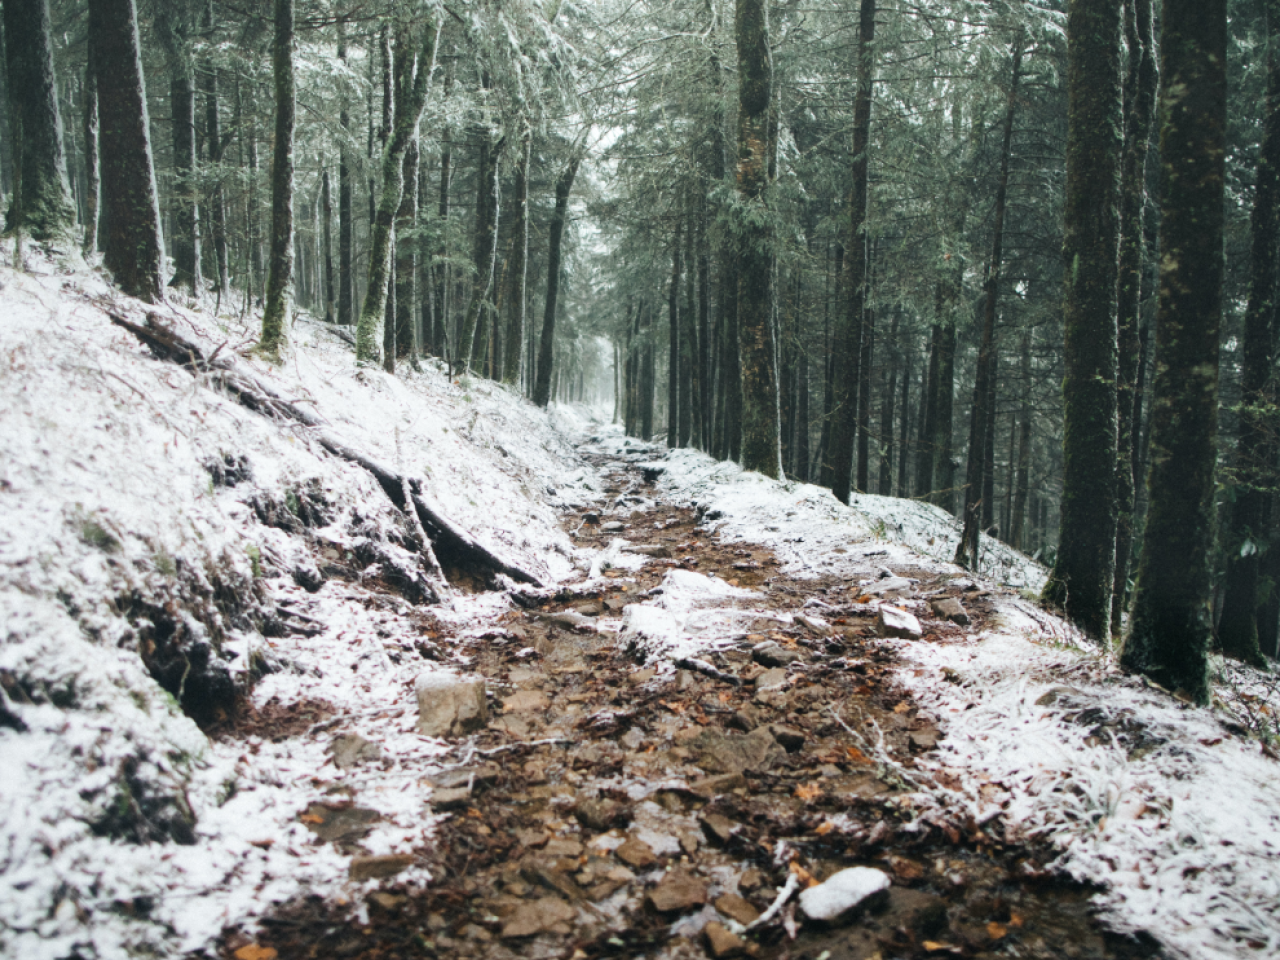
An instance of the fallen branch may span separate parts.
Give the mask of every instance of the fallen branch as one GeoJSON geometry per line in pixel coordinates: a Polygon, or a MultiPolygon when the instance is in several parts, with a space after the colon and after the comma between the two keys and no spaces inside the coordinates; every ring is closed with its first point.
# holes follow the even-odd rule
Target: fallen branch
{"type": "Polygon", "coordinates": [[[131,332],[159,358],[209,376],[244,407],[275,419],[295,422],[314,429],[316,440],[331,454],[361,467],[374,476],[390,500],[405,513],[413,510],[435,548],[436,556],[472,573],[479,573],[487,581],[494,581],[497,574],[503,574],[517,582],[542,585],[543,581],[538,576],[499,556],[473,538],[441,513],[431,501],[418,480],[405,477],[324,433],[322,419],[279,395],[271,387],[252,376],[234,368],[234,361],[226,357],[219,359],[206,358],[198,345],[183,338],[164,325],[156,314],[149,313],[145,327],[109,312],[110,322],[131,332]]]}
{"type": "Polygon", "coordinates": [[[682,669],[694,671],[714,679],[737,686],[742,686],[742,680],[734,675],[720,670],[713,665],[704,660],[692,658],[683,658],[675,661],[675,666],[682,669]]]}

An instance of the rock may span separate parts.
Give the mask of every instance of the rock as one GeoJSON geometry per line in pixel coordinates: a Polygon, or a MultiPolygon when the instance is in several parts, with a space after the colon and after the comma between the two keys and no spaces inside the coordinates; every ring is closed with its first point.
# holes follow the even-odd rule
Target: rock
{"type": "Polygon", "coordinates": [[[625,530],[626,524],[621,521],[609,521],[601,525],[601,530],[604,532],[619,532],[625,530]]]}
{"type": "Polygon", "coordinates": [[[823,883],[805,890],[799,896],[800,909],[811,919],[829,923],[839,922],[861,906],[870,905],[869,901],[886,897],[890,884],[889,876],[877,869],[866,867],[853,867],[838,872],[823,883]]]}
{"type": "Polygon", "coordinates": [[[632,673],[627,678],[627,683],[633,686],[639,686],[651,680],[657,675],[657,671],[652,668],[647,668],[632,673]]]}
{"type": "Polygon", "coordinates": [[[415,685],[419,714],[417,730],[420,734],[437,737],[456,736],[470,732],[483,726],[488,718],[484,680],[479,678],[463,678],[448,671],[428,671],[419,675],[415,685]]]}
{"type": "Polygon", "coordinates": [[[503,700],[503,711],[509,713],[516,713],[545,712],[550,706],[550,701],[546,694],[539,690],[530,689],[518,690],[514,695],[503,700]]]}
{"type": "Polygon", "coordinates": [[[583,850],[583,845],[580,841],[570,838],[552,838],[545,845],[543,851],[547,856],[559,858],[563,857],[576,858],[580,856],[583,850]]]}
{"type": "Polygon", "coordinates": [[[925,752],[936,747],[940,736],[936,730],[926,730],[912,732],[909,736],[909,745],[912,752],[925,752]]]}
{"type": "Polygon", "coordinates": [[[688,743],[688,747],[694,751],[696,764],[710,772],[733,773],[768,770],[783,758],[785,751],[778,744],[767,728],[762,727],[746,735],[707,729],[688,743]]]}
{"type": "Polygon", "coordinates": [[[571,905],[556,897],[544,897],[534,901],[522,903],[514,909],[504,922],[501,934],[503,938],[514,938],[531,936],[543,932],[560,923],[571,923],[576,917],[576,912],[571,905]]]}
{"type": "Polygon", "coordinates": [[[411,854],[394,854],[377,856],[354,856],[349,867],[349,880],[360,881],[371,879],[383,879],[396,875],[413,864],[415,857],[411,854]]]}
{"type": "Polygon", "coordinates": [[[647,900],[658,911],[664,913],[683,911],[705,904],[707,900],[707,887],[702,881],[686,873],[674,871],[665,876],[647,895],[647,900]]]}
{"type": "Polygon", "coordinates": [[[970,617],[959,600],[954,598],[945,598],[931,602],[932,613],[939,618],[951,621],[961,625],[968,625],[971,621],[970,617]]]}
{"type": "Polygon", "coordinates": [[[763,873],[758,869],[754,867],[748,867],[739,878],[738,885],[740,889],[749,891],[758,889],[763,885],[765,877],[763,873]]]}
{"type": "Polygon", "coordinates": [[[819,619],[814,617],[800,615],[796,617],[798,622],[815,635],[821,637],[828,637],[834,635],[834,630],[831,626],[819,619]]]}
{"type": "Polygon", "coordinates": [[[363,761],[373,761],[381,758],[381,750],[379,746],[361,736],[353,734],[335,736],[330,748],[333,756],[334,764],[340,769],[348,769],[363,761]]]}
{"type": "Polygon", "coordinates": [[[708,837],[716,840],[722,843],[726,843],[741,829],[741,825],[720,814],[714,812],[703,814],[700,818],[704,831],[708,837]]]}
{"type": "Polygon", "coordinates": [[[575,612],[587,617],[597,617],[601,615],[604,609],[602,603],[598,600],[592,600],[577,604],[573,608],[575,612]]]}
{"type": "Polygon", "coordinates": [[[737,956],[745,950],[746,944],[741,938],[731,932],[718,922],[713,921],[708,923],[704,930],[708,948],[712,956],[717,958],[737,956]]]}
{"type": "Polygon", "coordinates": [[[312,803],[301,817],[307,827],[323,841],[343,843],[358,840],[370,831],[373,823],[379,819],[379,814],[375,810],[351,806],[337,806],[321,803],[312,803]]]}
{"type": "Polygon", "coordinates": [[[489,762],[473,766],[462,767],[440,772],[427,777],[428,782],[437,789],[446,788],[486,786],[496,781],[501,771],[497,764],[489,762]]]}
{"type": "Polygon", "coordinates": [[[775,641],[768,640],[755,644],[752,649],[751,654],[754,661],[766,667],[785,667],[792,663],[803,660],[803,655],[797,650],[787,648],[775,641]]]}
{"type": "Polygon", "coordinates": [[[755,681],[755,689],[759,692],[779,690],[785,686],[788,678],[788,674],[785,668],[771,668],[758,676],[755,681]]]}
{"type": "Polygon", "coordinates": [[[609,830],[618,823],[627,819],[628,810],[617,802],[599,799],[587,799],[579,802],[573,812],[578,821],[585,826],[601,832],[609,830]]]}
{"type": "Polygon", "coordinates": [[[922,628],[916,617],[911,614],[888,605],[879,607],[877,628],[879,637],[894,637],[906,639],[919,639],[922,635],[922,628]]]}
{"type": "Polygon", "coordinates": [[[777,743],[790,753],[797,751],[803,746],[806,740],[806,735],[799,729],[781,724],[771,724],[768,728],[777,743]]]}
{"type": "Polygon", "coordinates": [[[741,896],[734,894],[723,894],[714,901],[715,908],[723,915],[745,926],[749,925],[759,917],[760,913],[755,906],[741,896]]]}
{"type": "Polygon", "coordinates": [[[914,588],[912,582],[907,578],[891,576],[866,587],[863,592],[867,595],[891,598],[908,598],[914,595],[914,588]]]}
{"type": "Polygon", "coordinates": [[[616,849],[615,854],[625,863],[637,869],[644,869],[656,863],[658,858],[650,846],[643,841],[629,835],[624,843],[616,849]]]}
{"type": "Polygon", "coordinates": [[[742,773],[738,772],[705,778],[691,783],[689,789],[694,795],[707,800],[711,800],[720,795],[746,786],[746,780],[742,773]]]}
{"type": "Polygon", "coordinates": [[[433,790],[430,799],[431,806],[436,810],[441,811],[459,809],[466,806],[471,798],[471,789],[466,786],[451,788],[438,788],[433,790]]]}

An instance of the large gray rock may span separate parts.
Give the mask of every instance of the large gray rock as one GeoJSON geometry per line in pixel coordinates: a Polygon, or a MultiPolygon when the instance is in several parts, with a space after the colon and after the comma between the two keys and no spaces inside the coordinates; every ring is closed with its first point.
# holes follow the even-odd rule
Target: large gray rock
{"type": "Polygon", "coordinates": [[[932,601],[931,606],[932,612],[939,618],[949,620],[961,625],[967,625],[971,622],[968,614],[960,601],[954,597],[932,601]]]}
{"type": "Polygon", "coordinates": [[[922,635],[922,628],[917,618],[911,614],[891,606],[884,605],[879,608],[878,615],[878,632],[881,637],[894,637],[908,639],[919,639],[922,635]]]}
{"type": "Polygon", "coordinates": [[[417,729],[422,735],[442,737],[461,735],[479,728],[487,722],[488,716],[484,681],[480,678],[464,678],[448,671],[429,671],[419,675],[415,685],[419,714],[417,729]]]}

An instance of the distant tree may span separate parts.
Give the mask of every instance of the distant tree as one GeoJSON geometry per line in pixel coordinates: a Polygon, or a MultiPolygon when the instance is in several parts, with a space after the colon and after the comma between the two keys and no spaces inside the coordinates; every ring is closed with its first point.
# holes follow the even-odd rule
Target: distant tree
{"type": "Polygon", "coordinates": [[[1122,124],[1121,46],[1123,5],[1113,0],[1071,0],[1068,6],[1068,115],[1064,258],[1066,272],[1064,319],[1066,374],[1064,379],[1063,486],[1058,555],[1043,595],[1090,635],[1104,641],[1110,634],[1116,527],[1117,291],[1122,124]]]}
{"type": "Polygon", "coordinates": [[[1121,653],[1121,664],[1196,702],[1207,703],[1209,696],[1207,655],[1212,631],[1212,578],[1211,553],[1217,417],[1219,332],[1222,308],[1223,216],[1226,120],[1227,0],[1164,0],[1161,47],[1161,157],[1162,185],[1161,268],[1156,325],[1158,363],[1153,387],[1149,505],[1142,542],[1130,628],[1121,653]]]}
{"type": "Polygon", "coordinates": [[[576,148],[566,167],[557,181],[555,188],[555,205],[548,233],[548,267],[546,296],[543,323],[540,337],[536,378],[533,396],[534,403],[545,408],[550,400],[554,352],[553,348],[562,268],[561,256],[564,228],[567,220],[569,199],[582,157],[576,148]]]}
{"type": "Polygon", "coordinates": [[[275,0],[274,12],[273,67],[275,91],[275,132],[271,173],[272,195],[272,221],[262,333],[259,349],[268,358],[278,358],[287,336],[286,328],[292,312],[293,263],[294,259],[293,213],[294,165],[293,148],[295,128],[294,29],[293,0],[275,0]]]}
{"type": "Polygon", "coordinates": [[[53,64],[48,0],[6,0],[3,9],[8,80],[10,128],[16,142],[13,157],[15,180],[6,229],[22,231],[37,240],[66,240],[74,230],[76,214],[68,181],[56,81],[53,64]]]}
{"type": "Polygon", "coordinates": [[[196,100],[195,67],[189,40],[190,9],[187,0],[167,0],[157,7],[157,29],[167,57],[170,74],[170,99],[174,185],[174,225],[170,241],[175,270],[170,286],[184,287],[194,295],[201,285],[200,212],[193,180],[196,166],[196,100]]]}
{"type": "Polygon", "coordinates": [[[149,132],[149,122],[134,0],[89,0],[89,42],[93,47],[91,58],[97,69],[97,89],[100,125],[101,205],[107,233],[103,242],[104,265],[125,293],[153,303],[163,300],[162,262],[164,257],[158,200],[149,132]]]}

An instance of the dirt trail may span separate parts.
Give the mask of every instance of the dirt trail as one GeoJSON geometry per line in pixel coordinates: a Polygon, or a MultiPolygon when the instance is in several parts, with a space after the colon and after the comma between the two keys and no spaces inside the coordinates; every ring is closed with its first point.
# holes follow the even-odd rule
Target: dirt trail
{"type": "MultiPolygon", "coordinates": [[[[228,930],[221,956],[270,956],[244,952],[268,948],[281,957],[408,957],[543,958],[756,956],[764,958],[1019,957],[1144,958],[1160,955],[1151,942],[1112,934],[1091,920],[1090,891],[1046,875],[1047,851],[1003,843],[998,821],[980,825],[958,816],[906,829],[913,819],[908,781],[942,734],[893,681],[894,650],[878,639],[874,605],[864,601],[895,577],[914,581],[897,590],[930,600],[958,599],[970,623],[922,617],[925,639],[941,643],[980,628],[993,595],[976,583],[917,569],[867,570],[871,586],[787,576],[763,546],[719,542],[693,511],[666,505],[635,462],[599,461],[611,484],[609,509],[565,516],[579,544],[604,549],[618,536],[650,559],[639,571],[605,570],[609,587],[520,594],[520,605],[482,635],[454,641],[439,623],[441,646],[460,644],[488,680],[493,718],[481,733],[455,746],[446,772],[433,778],[433,809],[451,811],[432,847],[420,853],[435,879],[425,890],[396,881],[394,863],[369,863],[389,875],[368,899],[364,921],[351,919],[353,905],[306,900],[279,911],[254,938],[228,930]],[[651,595],[674,568],[691,569],[758,592],[745,606],[758,613],[732,646],[680,664],[674,675],[596,624],[651,595]],[[807,922],[792,896],[772,920],[742,935],[793,876],[803,888],[855,864],[876,867],[893,878],[887,899],[834,927],[807,922]]],[[[321,842],[357,855],[371,815],[339,795],[302,813],[321,842]]],[[[254,729],[293,721],[259,716],[254,729]]]]}

